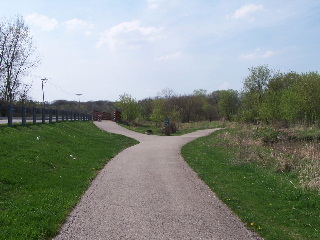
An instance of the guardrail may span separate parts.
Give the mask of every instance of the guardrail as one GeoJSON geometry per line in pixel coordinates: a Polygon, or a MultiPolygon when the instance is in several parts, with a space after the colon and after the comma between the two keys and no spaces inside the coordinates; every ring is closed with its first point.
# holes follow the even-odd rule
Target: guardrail
{"type": "Polygon", "coordinates": [[[74,111],[70,111],[54,109],[50,109],[42,108],[19,106],[15,106],[11,104],[0,104],[0,118],[7,120],[8,126],[13,127],[13,122],[17,122],[17,119],[21,119],[22,126],[26,126],[26,122],[31,122],[34,124],[41,122],[44,124],[45,122],[51,123],[61,121],[90,121],[93,119],[91,114],[82,113],[74,111]]]}

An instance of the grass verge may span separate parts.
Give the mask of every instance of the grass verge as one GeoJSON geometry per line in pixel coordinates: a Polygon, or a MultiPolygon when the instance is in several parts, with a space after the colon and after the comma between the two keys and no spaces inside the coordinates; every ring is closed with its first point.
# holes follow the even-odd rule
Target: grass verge
{"type": "Polygon", "coordinates": [[[0,127],[0,239],[48,239],[56,235],[67,216],[98,173],[110,159],[125,148],[138,143],[134,140],[123,136],[108,133],[100,130],[91,122],[64,122],[55,124],[33,125],[26,127],[19,126],[12,128],[0,127]]]}
{"type": "Polygon", "coordinates": [[[198,139],[184,146],[182,150],[182,154],[188,163],[217,195],[224,202],[247,224],[248,228],[253,229],[263,237],[268,240],[318,239],[320,232],[320,197],[318,192],[299,187],[299,180],[297,176],[291,172],[286,172],[276,173],[273,168],[260,165],[254,162],[242,162],[235,159],[237,155],[236,149],[227,145],[223,146],[219,135],[227,132],[231,135],[233,130],[222,130],[207,137],[198,139]]]}

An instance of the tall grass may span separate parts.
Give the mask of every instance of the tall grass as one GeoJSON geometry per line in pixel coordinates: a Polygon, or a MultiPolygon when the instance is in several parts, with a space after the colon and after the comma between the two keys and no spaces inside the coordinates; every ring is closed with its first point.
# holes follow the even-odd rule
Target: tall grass
{"type": "Polygon", "coordinates": [[[320,190],[320,145],[319,140],[320,134],[318,128],[304,128],[276,129],[269,126],[259,127],[248,125],[241,125],[241,127],[236,127],[232,135],[229,131],[224,133],[220,136],[224,143],[237,149],[235,161],[244,162],[256,162],[263,166],[273,167],[275,172],[290,172],[298,176],[300,185],[306,188],[320,190]]]}

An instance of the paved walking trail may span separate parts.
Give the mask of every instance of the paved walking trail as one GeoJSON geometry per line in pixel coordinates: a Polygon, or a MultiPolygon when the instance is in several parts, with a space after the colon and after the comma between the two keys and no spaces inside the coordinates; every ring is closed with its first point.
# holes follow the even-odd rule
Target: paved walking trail
{"type": "Polygon", "coordinates": [[[99,174],[68,218],[59,235],[55,239],[97,240],[126,239],[148,240],[155,239],[187,239],[194,240],[198,239],[225,240],[260,239],[250,231],[246,229],[244,225],[216,196],[197,176],[194,172],[185,162],[180,154],[181,147],[187,143],[199,137],[208,135],[216,130],[212,129],[199,131],[181,136],[155,136],[140,134],[126,129],[109,120],[100,122],[95,122],[98,127],[109,132],[121,134],[137,139],[140,143],[125,150],[112,159],[99,174]]]}

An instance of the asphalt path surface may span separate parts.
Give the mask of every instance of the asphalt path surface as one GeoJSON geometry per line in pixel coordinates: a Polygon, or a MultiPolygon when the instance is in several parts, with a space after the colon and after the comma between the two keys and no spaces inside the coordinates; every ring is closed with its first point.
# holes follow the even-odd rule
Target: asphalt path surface
{"type": "Polygon", "coordinates": [[[94,122],[98,127],[106,131],[120,134],[137,139],[140,143],[123,151],[110,161],[98,175],[75,208],[62,228],[56,240],[66,239],[89,240],[101,239],[105,240],[110,239],[200,239],[223,240],[261,239],[246,227],[231,211],[226,205],[221,202],[209,188],[186,163],[180,154],[181,147],[196,138],[211,134],[216,129],[202,130],[181,136],[154,136],[137,133],[126,129],[110,121],[94,122]]]}

